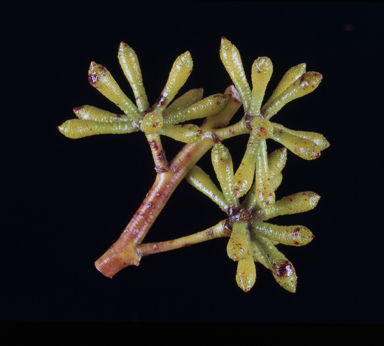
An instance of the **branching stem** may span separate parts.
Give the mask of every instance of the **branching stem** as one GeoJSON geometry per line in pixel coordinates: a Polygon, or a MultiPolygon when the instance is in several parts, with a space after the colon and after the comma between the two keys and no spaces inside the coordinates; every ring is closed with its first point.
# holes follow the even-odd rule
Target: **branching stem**
{"type": "MultiPolygon", "coordinates": [[[[201,139],[197,143],[186,144],[183,148],[169,164],[166,170],[156,168],[157,174],[155,182],[137,211],[119,238],[95,263],[96,268],[105,276],[111,277],[124,268],[131,265],[138,266],[144,253],[139,246],[175,189],[190,170],[198,161],[214,144],[220,138],[214,133],[224,130],[223,137],[230,135],[230,132],[225,132],[225,128],[214,130],[208,125],[203,125],[204,134],[201,139]]],[[[227,123],[237,110],[241,104],[238,99],[238,94],[231,85],[224,93],[231,96],[232,103],[236,103],[236,107],[232,106],[228,114],[222,114],[222,125],[218,120],[216,124],[219,127],[227,123]]],[[[238,127],[244,131],[242,123],[246,124],[242,119],[238,127]]],[[[147,135],[148,142],[157,139],[147,135]]],[[[154,149],[152,152],[155,158],[154,149]]]]}
{"type": "Polygon", "coordinates": [[[250,131],[246,124],[245,117],[243,117],[240,121],[230,126],[224,128],[216,129],[214,131],[215,135],[216,135],[222,140],[228,139],[239,135],[245,134],[249,134],[251,132],[250,131]]]}
{"type": "Polygon", "coordinates": [[[230,237],[231,231],[225,227],[225,219],[216,225],[205,230],[197,233],[169,241],[150,243],[142,244],[138,246],[138,251],[141,256],[145,256],[158,253],[177,249],[192,245],[206,241],[218,238],[225,237],[230,237]]]}
{"type": "Polygon", "coordinates": [[[95,266],[104,276],[111,277],[124,268],[130,265],[134,265],[138,266],[142,255],[138,250],[138,246],[143,240],[152,225],[175,189],[188,172],[197,162],[214,144],[214,137],[211,133],[207,132],[199,142],[185,145],[179,153],[170,163],[170,167],[169,172],[162,172],[157,174],[155,182],[137,211],[116,243],[111,246],[109,250],[96,261],[95,266]]]}
{"type": "Polygon", "coordinates": [[[256,278],[255,261],[259,261],[270,270],[278,283],[289,292],[296,292],[297,275],[291,262],[273,246],[279,243],[298,246],[308,244],[314,237],[305,226],[279,226],[263,222],[276,216],[305,212],[315,207],[320,196],[310,191],[293,194],[275,202],[275,190],[282,181],[281,171],[286,162],[286,148],[307,161],[315,159],[330,145],[323,135],[306,131],[294,131],[269,121],[284,105],[315,90],[322,79],[322,75],[316,72],[306,72],[305,64],[296,65],[286,73],[265,106],[261,108],[265,90],[273,69],[270,59],[266,57],[257,58],[252,67],[252,90],[248,84],[238,48],[222,36],[220,52],[220,57],[235,86],[229,86],[223,94],[212,95],[202,100],[203,89],[195,89],[186,93],[170,104],[192,71],[193,61],[188,51],[178,57],[174,63],[165,87],[155,104],[150,109],[144,88],[139,64],[135,51],[122,42],[119,49],[119,61],[134,92],[138,107],[125,95],[105,67],[92,61],[88,76],[89,82],[111,101],[120,107],[126,115],[122,116],[88,106],[73,109],[79,119],[72,119],[58,127],[59,131],[69,138],[81,138],[97,134],[143,132],[149,144],[155,165],[156,179],[139,208],[119,238],[95,263],[96,268],[104,275],[111,278],[122,269],[131,265],[138,266],[143,256],[172,250],[222,237],[230,237],[227,248],[228,257],[237,262],[236,282],[244,292],[248,292],[254,285],[256,278]],[[227,214],[228,218],[201,232],[168,241],[142,244],[146,235],[177,186],[185,177],[190,184],[209,197],[227,214]],[[230,152],[221,141],[243,134],[250,134],[244,156],[235,174],[230,152]],[[221,192],[201,168],[194,167],[201,157],[213,147],[211,159],[221,188],[221,192]],[[162,146],[160,135],[164,135],[186,144],[170,163],[162,146]],[[266,141],[269,137],[287,147],[276,150],[267,157],[266,141]],[[241,120],[232,125],[226,126],[243,103],[245,113],[241,120]],[[182,122],[206,117],[201,127],[194,124],[176,125],[182,122]],[[239,198],[244,196],[245,200],[241,204],[239,198]]]}
{"type": "Polygon", "coordinates": [[[165,151],[163,149],[161,141],[160,136],[159,134],[148,134],[146,136],[151,149],[151,150],[155,165],[155,169],[157,173],[168,172],[169,170],[169,166],[168,161],[166,157],[165,151]]]}

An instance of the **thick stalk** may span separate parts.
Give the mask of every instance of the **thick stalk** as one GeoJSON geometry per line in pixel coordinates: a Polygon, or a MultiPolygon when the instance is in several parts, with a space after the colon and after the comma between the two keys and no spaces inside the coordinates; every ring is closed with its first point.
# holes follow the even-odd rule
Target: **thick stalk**
{"type": "Polygon", "coordinates": [[[154,184],[149,191],[141,205],[117,241],[111,246],[107,252],[98,259],[95,263],[96,268],[105,276],[111,277],[124,268],[130,265],[134,265],[138,266],[141,258],[141,254],[138,250],[138,246],[143,240],[152,225],[175,189],[188,172],[197,162],[214,144],[214,140],[211,133],[207,132],[202,140],[196,143],[187,144],[171,162],[169,172],[158,173],[154,184]]]}

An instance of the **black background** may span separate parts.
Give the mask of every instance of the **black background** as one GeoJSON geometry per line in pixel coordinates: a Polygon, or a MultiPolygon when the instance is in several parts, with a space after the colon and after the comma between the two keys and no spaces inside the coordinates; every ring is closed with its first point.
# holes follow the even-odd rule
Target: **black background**
{"type": "MultiPolygon", "coordinates": [[[[383,323],[382,186],[382,142],[383,38],[383,3],[296,2],[144,2],[37,3],[3,8],[1,24],[2,68],[1,135],[2,179],[0,320],[210,321],[217,322],[383,323]],[[318,206],[311,212],[273,219],[276,224],[303,224],[317,236],[305,247],[278,246],[295,266],[298,276],[297,292],[292,294],[280,288],[268,270],[257,264],[257,282],[249,293],[242,292],[235,282],[236,264],[226,256],[227,239],[219,239],[182,249],[143,258],[139,267],[127,267],[110,280],[95,269],[94,262],[116,241],[156,178],[150,151],[143,134],[138,133],[122,136],[107,135],[71,140],[61,135],[55,127],[74,117],[71,108],[87,104],[118,113],[116,107],[89,85],[87,78],[89,63],[94,61],[107,67],[127,95],[133,95],[118,63],[117,50],[121,40],[133,47],[138,55],[149,101],[153,104],[166,82],[173,60],[188,49],[194,60],[194,71],[180,93],[202,86],[205,96],[224,91],[231,82],[219,58],[220,39],[224,35],[238,47],[249,81],[252,62],[259,56],[271,57],[275,70],[267,90],[267,98],[290,66],[306,62],[308,71],[322,72],[324,79],[316,91],[285,106],[273,120],[293,129],[319,132],[325,135],[332,145],[315,161],[304,161],[289,152],[282,185],[277,192],[277,199],[296,192],[311,190],[322,196],[318,206]]],[[[169,240],[203,230],[215,224],[226,216],[211,201],[182,181],[144,241],[169,240]]],[[[243,137],[225,141],[233,156],[235,165],[240,162],[247,138],[243,137]]],[[[182,148],[182,144],[164,138],[163,144],[170,159],[182,148]]],[[[207,154],[198,164],[213,175],[210,159],[207,154]]],[[[268,140],[269,151],[281,146],[268,140]]]]}

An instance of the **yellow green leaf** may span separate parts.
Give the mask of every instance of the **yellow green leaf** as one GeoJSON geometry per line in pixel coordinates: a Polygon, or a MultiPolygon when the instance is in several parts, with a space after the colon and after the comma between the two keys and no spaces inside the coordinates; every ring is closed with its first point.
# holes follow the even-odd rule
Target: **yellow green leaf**
{"type": "Polygon", "coordinates": [[[272,273],[279,285],[285,289],[293,293],[296,291],[297,282],[297,278],[295,270],[291,262],[280,252],[277,249],[268,238],[259,235],[255,235],[253,238],[257,246],[260,250],[272,273]]]}
{"type": "MultiPolygon", "coordinates": [[[[271,200],[274,201],[275,197],[274,191],[278,188],[282,181],[282,177],[281,170],[284,168],[287,156],[286,152],[286,148],[277,149],[269,155],[267,156],[268,162],[269,186],[271,193],[271,200]]],[[[252,210],[256,208],[261,208],[257,201],[256,194],[257,196],[256,183],[255,182],[248,193],[243,205],[252,210]]]]}
{"type": "Polygon", "coordinates": [[[248,251],[248,253],[245,259],[238,261],[236,276],[236,281],[238,285],[244,292],[248,292],[254,285],[256,280],[256,269],[254,261],[252,255],[251,256],[248,251]]]}
{"type": "Polygon", "coordinates": [[[139,111],[142,112],[149,108],[148,100],[143,83],[142,75],[138,58],[134,50],[124,42],[121,42],[119,47],[118,58],[122,69],[126,77],[129,82],[134,94],[139,111]]]}
{"type": "Polygon", "coordinates": [[[123,134],[127,133],[136,132],[137,128],[130,121],[124,122],[120,121],[114,122],[99,122],[91,120],[72,119],[65,122],[60,126],[58,126],[59,131],[64,135],[69,138],[76,139],[94,135],[103,134],[123,134]]]}
{"type": "Polygon", "coordinates": [[[276,189],[280,186],[283,177],[281,172],[278,172],[273,178],[271,174],[270,176],[271,178],[270,183],[270,187],[272,191],[276,191],[276,189]]]}
{"type": "Polygon", "coordinates": [[[294,293],[296,292],[297,282],[297,278],[296,271],[290,261],[288,264],[287,262],[287,268],[288,266],[289,270],[293,270],[293,275],[287,276],[279,276],[275,274],[272,271],[272,274],[278,284],[284,289],[290,292],[290,293],[294,293]]]}
{"type": "Polygon", "coordinates": [[[309,229],[304,226],[299,225],[291,226],[280,226],[264,222],[253,222],[251,230],[256,234],[264,236],[273,241],[287,245],[300,246],[308,244],[314,237],[312,233],[309,229]]]}
{"type": "Polygon", "coordinates": [[[271,60],[267,57],[260,57],[256,59],[252,66],[252,86],[253,84],[251,104],[249,111],[247,113],[254,116],[260,114],[260,110],[261,106],[265,93],[266,88],[269,81],[271,77],[273,70],[273,66],[271,60]]]}
{"type": "Polygon", "coordinates": [[[277,97],[282,94],[283,90],[284,91],[300,77],[306,72],[306,65],[307,64],[303,63],[296,66],[290,68],[285,74],[268,100],[263,107],[263,109],[267,107],[271,101],[272,101],[277,97]]]}
{"type": "Polygon", "coordinates": [[[289,196],[284,197],[278,201],[276,201],[272,208],[270,215],[263,220],[266,220],[277,216],[300,213],[308,211],[315,208],[320,198],[319,194],[309,191],[297,193],[289,196]]]}
{"type": "Polygon", "coordinates": [[[83,105],[85,106],[77,107],[73,108],[73,111],[78,118],[80,119],[87,120],[91,120],[99,122],[104,122],[123,121],[127,121],[131,122],[127,115],[121,115],[113,113],[100,109],[99,108],[87,105],[83,105]]]}
{"type": "Polygon", "coordinates": [[[274,127],[280,130],[284,130],[286,132],[299,137],[304,138],[311,141],[316,145],[318,150],[322,151],[330,146],[330,144],[325,137],[321,134],[313,132],[303,131],[297,131],[289,129],[281,125],[276,123],[272,123],[274,127]]]}
{"type": "Polygon", "coordinates": [[[277,174],[281,172],[284,167],[286,163],[287,157],[287,149],[285,147],[277,149],[270,154],[268,156],[268,166],[269,172],[271,179],[274,179],[277,174]]]}
{"type": "Polygon", "coordinates": [[[254,235],[252,233],[251,236],[251,240],[249,243],[250,252],[251,252],[254,262],[258,262],[260,263],[268,269],[269,269],[269,265],[268,264],[265,260],[262,254],[253,239],[254,235]]]}
{"type": "Polygon", "coordinates": [[[137,108],[132,102],[122,91],[119,86],[110,73],[104,66],[91,62],[90,67],[88,73],[88,79],[91,85],[97,89],[101,93],[111,101],[117,105],[127,115],[133,120],[137,122],[139,121],[140,116],[137,108]]]}
{"type": "Polygon", "coordinates": [[[233,171],[233,164],[231,155],[229,151],[221,142],[216,142],[211,151],[211,156],[213,167],[227,202],[228,202],[228,205],[239,204],[237,199],[235,198],[232,187],[233,171]]]}
{"type": "Polygon", "coordinates": [[[224,95],[228,95],[229,99],[225,107],[217,113],[213,114],[209,116],[204,120],[202,128],[205,129],[214,129],[218,127],[222,127],[227,126],[229,122],[233,116],[238,110],[242,104],[240,96],[238,92],[235,87],[232,85],[225,90],[224,95]]]}
{"type": "Polygon", "coordinates": [[[164,110],[163,115],[165,117],[171,114],[184,109],[189,106],[201,100],[203,96],[203,90],[204,89],[201,88],[197,89],[191,89],[175,100],[164,110]]]}
{"type": "Polygon", "coordinates": [[[240,135],[245,134],[249,134],[250,132],[247,122],[243,116],[241,120],[234,124],[226,127],[227,128],[220,128],[214,131],[217,136],[222,140],[234,137],[240,135]]]}
{"type": "Polygon", "coordinates": [[[230,258],[235,261],[239,261],[246,258],[249,254],[249,250],[247,234],[246,223],[239,221],[235,221],[233,224],[233,229],[229,240],[227,246],[227,253],[230,258]]]}
{"type": "Polygon", "coordinates": [[[190,74],[192,72],[193,64],[192,58],[189,51],[188,51],[176,58],[171,70],[166,84],[161,94],[156,102],[154,111],[161,113],[168,105],[173,99],[183,85],[184,85],[190,74]]]}
{"type": "Polygon", "coordinates": [[[276,127],[274,127],[274,132],[271,138],[280,143],[290,150],[292,152],[304,159],[309,160],[315,159],[321,156],[319,147],[312,141],[292,134],[288,132],[284,129],[276,127]]]}
{"type": "Polygon", "coordinates": [[[250,106],[251,96],[251,92],[244,70],[240,54],[237,48],[230,41],[223,37],[222,36],[220,51],[220,57],[230,77],[241,97],[243,103],[244,109],[247,112],[250,106]]]}
{"type": "Polygon", "coordinates": [[[245,154],[244,155],[240,165],[235,174],[232,181],[232,186],[234,195],[237,199],[241,197],[248,192],[252,185],[255,174],[255,168],[258,150],[260,140],[253,134],[251,134],[248,141],[245,154]]]}
{"type": "Polygon", "coordinates": [[[260,140],[256,163],[256,176],[255,180],[256,184],[256,199],[257,203],[262,209],[266,215],[270,215],[271,208],[274,202],[273,190],[271,188],[268,165],[266,146],[266,140],[260,140]]]}
{"type": "Polygon", "coordinates": [[[187,121],[200,118],[204,118],[217,113],[224,109],[227,104],[229,100],[229,96],[221,94],[216,94],[205,98],[185,108],[164,116],[164,123],[169,124],[176,124],[187,121]]]}
{"type": "Polygon", "coordinates": [[[316,89],[320,83],[323,77],[320,73],[314,72],[307,72],[299,78],[286,89],[277,97],[273,100],[263,109],[262,113],[268,120],[274,115],[286,104],[293,100],[303,96],[310,93],[316,89]]]}
{"type": "Polygon", "coordinates": [[[162,128],[158,132],[159,134],[167,136],[181,142],[186,143],[192,143],[196,142],[201,139],[203,132],[199,126],[193,124],[173,125],[168,124],[164,124],[162,128]]]}
{"type": "Polygon", "coordinates": [[[228,210],[228,205],[226,200],[223,194],[213,182],[209,177],[199,166],[195,165],[188,173],[185,178],[187,182],[193,186],[207,196],[213,201],[220,206],[220,208],[224,211],[228,210]]]}

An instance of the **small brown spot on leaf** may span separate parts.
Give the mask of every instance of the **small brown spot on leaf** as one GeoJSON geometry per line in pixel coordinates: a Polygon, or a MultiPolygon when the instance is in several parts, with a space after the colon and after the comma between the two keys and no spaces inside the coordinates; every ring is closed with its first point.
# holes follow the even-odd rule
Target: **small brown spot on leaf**
{"type": "Polygon", "coordinates": [[[213,235],[213,230],[208,230],[205,234],[205,236],[210,237],[213,235]]]}
{"type": "Polygon", "coordinates": [[[99,78],[97,74],[98,73],[93,73],[89,75],[88,78],[89,81],[92,85],[98,82],[99,78]]]}
{"type": "Polygon", "coordinates": [[[291,264],[287,261],[286,261],[275,269],[278,269],[276,270],[277,276],[281,277],[284,276],[290,276],[293,274],[293,270],[291,264]]]}
{"type": "Polygon", "coordinates": [[[157,100],[156,102],[158,106],[162,106],[166,103],[167,99],[167,97],[163,94],[161,94],[157,100]]]}

